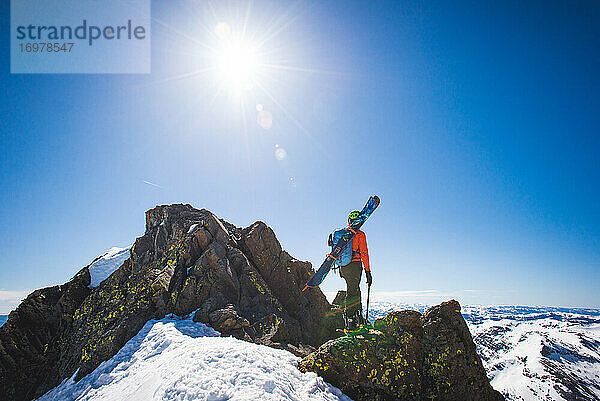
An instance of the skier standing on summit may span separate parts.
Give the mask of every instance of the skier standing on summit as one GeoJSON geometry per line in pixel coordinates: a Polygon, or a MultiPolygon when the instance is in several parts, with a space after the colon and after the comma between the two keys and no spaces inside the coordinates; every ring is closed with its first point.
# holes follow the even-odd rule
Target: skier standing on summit
{"type": "MultiPolygon", "coordinates": [[[[353,330],[366,322],[362,315],[362,307],[360,285],[363,267],[365,271],[366,279],[368,287],[372,284],[372,277],[370,269],[368,249],[365,233],[359,229],[355,231],[351,246],[351,259],[350,263],[340,266],[340,275],[346,282],[346,292],[345,307],[346,325],[349,330],[353,330]]],[[[348,215],[348,224],[360,216],[360,211],[354,210],[348,215]]],[[[336,241],[336,234],[342,230],[339,230],[329,237],[329,245],[333,246],[336,241]]]]}

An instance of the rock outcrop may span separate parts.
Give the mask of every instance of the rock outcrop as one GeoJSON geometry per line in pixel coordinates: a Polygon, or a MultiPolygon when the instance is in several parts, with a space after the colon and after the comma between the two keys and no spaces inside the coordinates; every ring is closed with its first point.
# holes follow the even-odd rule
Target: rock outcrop
{"type": "Polygon", "coordinates": [[[299,365],[301,371],[314,371],[356,401],[392,401],[396,400],[409,401],[437,400],[442,401],[497,401],[505,399],[500,393],[492,389],[480,359],[475,350],[475,345],[460,311],[460,304],[453,300],[431,308],[423,315],[415,311],[403,311],[393,312],[375,321],[372,329],[364,329],[357,333],[332,340],[324,344],[315,352],[304,358],[299,365]]]}
{"type": "Polygon", "coordinates": [[[88,267],[84,268],[68,284],[36,290],[10,315],[6,324],[0,328],[0,400],[29,400],[39,396],[77,372],[76,380],[91,372],[102,362],[110,358],[152,318],[161,318],[170,312],[182,316],[195,312],[193,319],[210,325],[223,333],[250,341],[289,350],[299,355],[305,355],[323,342],[327,333],[322,327],[322,317],[331,307],[320,290],[300,292],[313,271],[310,263],[296,260],[283,250],[273,231],[260,221],[243,230],[219,219],[208,211],[195,209],[189,205],[159,206],[146,212],[146,233],[137,239],[130,252],[130,258],[97,288],[89,289],[90,277],[88,267]]]}

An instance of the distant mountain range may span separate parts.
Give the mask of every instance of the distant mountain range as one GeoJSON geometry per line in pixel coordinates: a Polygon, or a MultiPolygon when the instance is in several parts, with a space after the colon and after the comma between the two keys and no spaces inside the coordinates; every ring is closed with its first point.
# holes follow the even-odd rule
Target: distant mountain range
{"type": "MultiPolygon", "coordinates": [[[[502,393],[508,401],[567,400],[600,400],[600,309],[566,308],[515,306],[486,307],[482,306],[463,306],[461,311],[468,325],[477,346],[477,350],[484,363],[493,387],[502,393]]],[[[385,316],[390,310],[407,309],[425,311],[430,305],[380,302],[373,305],[369,316],[374,318],[385,316]]]]}

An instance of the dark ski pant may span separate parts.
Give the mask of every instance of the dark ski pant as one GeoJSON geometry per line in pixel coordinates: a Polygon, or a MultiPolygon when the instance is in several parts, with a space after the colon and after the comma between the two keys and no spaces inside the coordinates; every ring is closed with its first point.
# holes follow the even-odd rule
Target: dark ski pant
{"type": "Polygon", "coordinates": [[[340,276],[345,279],[347,287],[346,291],[345,308],[346,306],[345,314],[348,318],[352,318],[356,316],[362,316],[362,308],[361,299],[360,282],[363,268],[361,261],[353,261],[345,266],[340,267],[340,276]]]}

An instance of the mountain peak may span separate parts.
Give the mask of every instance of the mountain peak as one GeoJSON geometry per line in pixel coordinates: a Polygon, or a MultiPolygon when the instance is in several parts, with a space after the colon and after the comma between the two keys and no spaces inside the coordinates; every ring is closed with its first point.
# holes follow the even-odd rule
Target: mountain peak
{"type": "Polygon", "coordinates": [[[196,209],[189,205],[177,204],[158,206],[146,212],[146,232],[136,239],[130,251],[113,249],[96,259],[65,284],[33,291],[9,316],[8,321],[0,330],[0,399],[26,400],[40,396],[76,372],[77,381],[117,353],[151,318],[159,319],[171,313],[181,316],[193,314],[195,320],[209,324],[224,334],[261,344],[287,349],[299,354],[321,344],[326,333],[321,330],[321,316],[331,307],[320,290],[301,292],[302,287],[313,271],[310,263],[296,260],[282,249],[272,230],[263,223],[258,222],[244,229],[219,219],[207,209],[196,209]],[[121,259],[126,259],[115,269],[109,262],[121,259]],[[112,272],[107,279],[98,273],[112,272]]]}
{"type": "MultiPolygon", "coordinates": [[[[187,204],[160,205],[146,212],[146,228],[144,234],[135,240],[131,248],[112,248],[80,271],[67,283],[34,291],[9,315],[8,322],[0,330],[0,399],[29,400],[40,396],[70,377],[76,382],[97,369],[102,362],[110,360],[150,321],[172,316],[188,317],[191,321],[205,324],[227,336],[253,343],[289,351],[298,356],[306,357],[329,340],[341,342],[339,329],[344,325],[339,306],[329,304],[319,288],[301,291],[314,271],[310,263],[295,259],[282,248],[272,229],[260,220],[245,228],[240,228],[218,218],[207,209],[197,209],[187,204]]],[[[430,320],[451,322],[441,338],[422,343],[431,345],[461,337],[464,344],[472,344],[472,340],[458,312],[453,312],[449,319],[445,311],[461,307],[451,302],[439,310],[432,308],[425,316],[433,315],[430,320]]],[[[482,368],[456,377],[457,383],[468,381],[487,384],[486,389],[492,391],[482,368]]],[[[405,329],[399,325],[382,338],[398,338],[405,329]]],[[[363,364],[361,353],[357,352],[353,357],[363,364]]],[[[412,367],[422,373],[421,361],[412,367]]],[[[478,361],[469,353],[466,362],[478,361]]],[[[424,381],[431,375],[420,373],[424,381]]],[[[366,381],[358,386],[370,386],[366,381]]]]}

